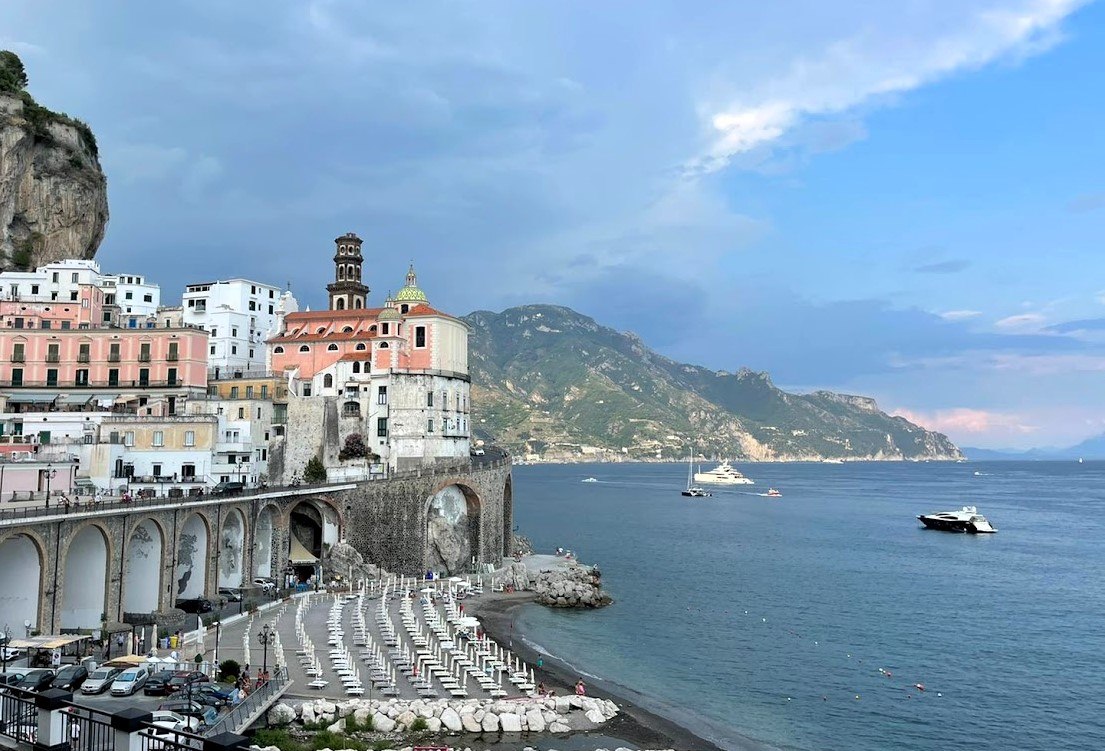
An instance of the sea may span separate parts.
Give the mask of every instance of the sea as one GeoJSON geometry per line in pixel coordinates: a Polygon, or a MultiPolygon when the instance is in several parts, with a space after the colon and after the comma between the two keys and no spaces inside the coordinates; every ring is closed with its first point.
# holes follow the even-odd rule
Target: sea
{"type": "Polygon", "coordinates": [[[534,465],[514,470],[515,523],[541,553],[569,547],[582,561],[599,566],[615,604],[595,611],[561,611],[530,604],[515,617],[514,630],[540,651],[560,657],[584,677],[622,688],[635,702],[728,749],[942,750],[957,748],[1033,751],[1105,749],[1105,462],[973,462],[946,463],[736,464],[756,485],[719,489],[708,499],[682,498],[686,464],[534,465]],[[974,504],[999,531],[992,535],[967,535],[924,530],[915,515],[959,508],[974,504]],[[762,496],[769,486],[781,490],[781,499],[762,496]]]}

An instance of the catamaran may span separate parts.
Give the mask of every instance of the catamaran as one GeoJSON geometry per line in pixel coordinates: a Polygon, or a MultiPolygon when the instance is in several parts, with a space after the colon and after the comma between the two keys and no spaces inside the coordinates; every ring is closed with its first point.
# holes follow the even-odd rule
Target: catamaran
{"type": "Polygon", "coordinates": [[[687,486],[681,493],[682,496],[699,498],[706,497],[710,497],[712,494],[704,489],[692,484],[693,464],[693,449],[688,459],[688,471],[687,486]]]}

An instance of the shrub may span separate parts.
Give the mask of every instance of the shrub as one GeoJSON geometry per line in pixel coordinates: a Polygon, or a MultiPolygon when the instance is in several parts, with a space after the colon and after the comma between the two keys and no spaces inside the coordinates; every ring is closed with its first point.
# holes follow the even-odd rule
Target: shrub
{"type": "Polygon", "coordinates": [[[304,481],[308,483],[321,483],[327,481],[327,473],[325,468],[321,461],[318,457],[312,457],[307,463],[304,472],[304,481]]]}
{"type": "MultiPolygon", "coordinates": [[[[232,659],[228,659],[221,662],[219,666],[219,671],[220,679],[224,680],[231,677],[238,677],[241,673],[241,667],[239,663],[232,659]]],[[[267,744],[271,746],[276,744],[267,744]]],[[[266,744],[258,744],[262,745],[266,744]]]]}
{"type": "Polygon", "coordinates": [[[304,744],[292,737],[286,730],[278,729],[259,729],[253,735],[252,741],[254,745],[262,747],[269,746],[275,746],[281,749],[281,751],[305,751],[304,744]]]}
{"type": "Polygon", "coordinates": [[[410,726],[410,731],[415,732],[425,731],[428,727],[426,719],[422,717],[417,717],[410,726]]]}
{"type": "Polygon", "coordinates": [[[353,433],[346,438],[343,446],[339,453],[339,460],[344,461],[350,459],[366,457],[368,452],[360,433],[353,433]]]}
{"type": "Polygon", "coordinates": [[[358,723],[352,713],[345,718],[346,722],[346,732],[356,732],[360,731],[369,732],[374,730],[373,716],[371,714],[367,715],[363,723],[358,723]]]}
{"type": "Polygon", "coordinates": [[[310,747],[316,751],[320,751],[325,748],[336,749],[353,749],[353,751],[367,751],[365,744],[350,738],[342,734],[333,732],[327,730],[323,730],[316,733],[310,740],[310,747]]]}

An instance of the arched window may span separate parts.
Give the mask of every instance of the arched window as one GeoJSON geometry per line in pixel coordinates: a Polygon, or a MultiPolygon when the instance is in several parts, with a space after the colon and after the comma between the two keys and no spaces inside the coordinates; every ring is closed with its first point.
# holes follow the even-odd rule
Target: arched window
{"type": "Polygon", "coordinates": [[[346,326],[342,328],[342,333],[352,333],[354,329],[350,326],[346,326]]]}
{"type": "Polygon", "coordinates": [[[338,298],[336,302],[336,309],[341,310],[345,310],[345,303],[344,298],[338,298]]]}
{"type": "Polygon", "coordinates": [[[355,302],[354,306],[356,309],[360,309],[363,307],[363,303],[361,299],[356,299],[355,302]]]}
{"type": "Polygon", "coordinates": [[[326,331],[326,327],[325,326],[321,326],[316,329],[316,333],[318,334],[322,334],[326,331]]]}
{"type": "Polygon", "coordinates": [[[327,346],[327,351],[330,352],[336,352],[338,351],[338,347],[336,344],[332,343],[327,346]]]}
{"type": "Polygon", "coordinates": [[[358,374],[361,372],[360,363],[359,361],[354,361],[352,367],[352,373],[358,374]]]}
{"type": "Polygon", "coordinates": [[[337,277],[339,281],[345,280],[345,265],[339,264],[337,268],[337,277]]]}
{"type": "Polygon", "coordinates": [[[389,348],[389,346],[388,342],[381,342],[379,346],[380,349],[385,349],[389,348]]]}
{"type": "Polygon", "coordinates": [[[310,351],[310,347],[309,346],[304,344],[299,347],[299,352],[304,353],[306,353],[310,351]]]}
{"type": "Polygon", "coordinates": [[[357,351],[365,351],[366,349],[366,345],[362,342],[356,344],[355,349],[357,351]]]}
{"type": "Polygon", "coordinates": [[[348,401],[343,404],[343,408],[342,412],[344,417],[359,417],[361,413],[360,410],[360,404],[355,401],[348,401]]]}
{"type": "Polygon", "coordinates": [[[401,305],[401,313],[404,314],[408,313],[409,307],[409,305],[405,303],[401,305]]]}
{"type": "Polygon", "coordinates": [[[333,376],[330,374],[325,374],[323,381],[323,388],[333,388],[333,376]]]}
{"type": "Polygon", "coordinates": [[[284,350],[283,346],[279,346],[274,347],[274,351],[273,349],[274,354],[283,354],[284,350]]]}
{"type": "Polygon", "coordinates": [[[377,325],[374,324],[369,327],[369,331],[374,334],[377,330],[377,325]]]}

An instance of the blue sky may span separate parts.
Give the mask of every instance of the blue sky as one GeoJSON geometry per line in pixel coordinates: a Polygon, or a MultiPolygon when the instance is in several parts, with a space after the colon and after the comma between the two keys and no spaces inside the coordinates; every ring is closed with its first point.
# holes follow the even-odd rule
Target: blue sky
{"type": "Polygon", "coordinates": [[[1105,127],[1105,5],[1077,0],[856,0],[688,5],[674,2],[540,3],[193,2],[180,4],[9,0],[0,7],[0,45],[22,54],[38,100],[87,120],[98,135],[113,215],[99,257],[104,268],[147,273],[174,298],[185,282],[233,274],[292,285],[303,303],[323,306],[333,237],[351,229],[365,238],[374,300],[398,285],[411,258],[434,304],[457,313],[537,302],[568,304],[618,329],[631,329],[664,354],[717,368],[768,370],[783,387],[839,389],[869,395],[966,445],[1021,447],[1066,444],[1105,430],[1105,127]]]}

